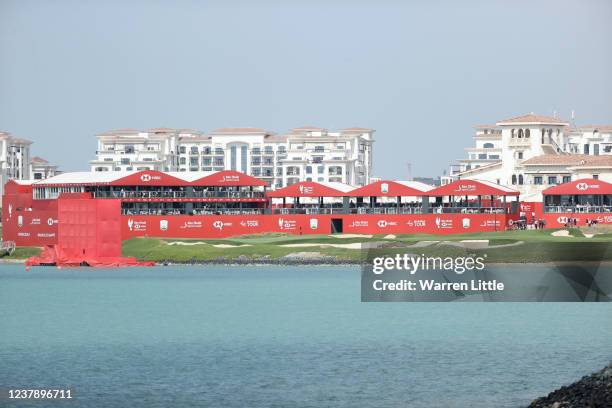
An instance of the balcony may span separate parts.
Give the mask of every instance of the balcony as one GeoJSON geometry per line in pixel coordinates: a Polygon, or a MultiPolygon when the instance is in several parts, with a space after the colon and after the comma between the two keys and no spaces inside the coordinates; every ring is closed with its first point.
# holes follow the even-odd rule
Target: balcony
{"type": "Polygon", "coordinates": [[[531,145],[531,139],[529,138],[511,138],[509,142],[509,147],[527,147],[531,145]]]}

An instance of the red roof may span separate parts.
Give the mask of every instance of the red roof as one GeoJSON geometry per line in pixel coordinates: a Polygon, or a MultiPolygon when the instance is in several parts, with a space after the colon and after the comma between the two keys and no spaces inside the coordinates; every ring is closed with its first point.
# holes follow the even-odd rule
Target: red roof
{"type": "Polygon", "coordinates": [[[159,171],[151,170],[145,170],[143,171],[137,172],[111,182],[110,185],[127,186],[137,185],[142,186],[186,186],[191,184],[186,181],[159,171]]]}
{"type": "Polygon", "coordinates": [[[586,178],[577,180],[551,187],[543,191],[543,195],[601,195],[612,194],[612,184],[599,180],[586,178]]]}
{"type": "Polygon", "coordinates": [[[340,197],[345,196],[350,194],[316,182],[306,181],[302,181],[277,190],[268,192],[268,197],[340,197]]]}
{"type": "Polygon", "coordinates": [[[225,171],[221,171],[201,178],[193,181],[191,184],[201,186],[266,186],[267,184],[263,181],[257,178],[232,170],[227,170],[225,171]]]}
{"type": "Polygon", "coordinates": [[[394,181],[381,180],[364,186],[351,191],[349,195],[352,197],[370,197],[374,196],[379,197],[387,196],[391,197],[404,196],[420,196],[429,195],[425,192],[432,188],[421,183],[414,183],[414,185],[405,184],[394,181]]]}
{"type": "Polygon", "coordinates": [[[451,183],[438,187],[430,191],[427,195],[432,196],[471,196],[488,195],[503,196],[507,195],[518,196],[519,192],[510,188],[486,181],[478,180],[461,179],[451,183]]]}

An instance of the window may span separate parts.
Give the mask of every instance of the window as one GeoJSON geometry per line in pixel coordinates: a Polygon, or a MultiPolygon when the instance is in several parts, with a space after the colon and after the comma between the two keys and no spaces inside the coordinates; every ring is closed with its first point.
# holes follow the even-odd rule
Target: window
{"type": "Polygon", "coordinates": [[[125,148],[125,152],[128,153],[134,153],[135,150],[133,145],[126,145],[125,148]]]}
{"type": "Polygon", "coordinates": [[[247,147],[246,145],[242,145],[240,150],[241,152],[241,172],[246,173],[247,169],[247,147]]]}
{"type": "Polygon", "coordinates": [[[315,152],[323,152],[325,151],[324,146],[318,145],[320,146],[315,146],[314,149],[315,152]]]}
{"type": "Polygon", "coordinates": [[[313,163],[322,163],[323,159],[323,156],[313,156],[313,163]]]}
{"type": "Polygon", "coordinates": [[[255,155],[260,155],[261,153],[261,148],[259,147],[254,147],[252,150],[252,154],[255,155]]]}
{"type": "Polygon", "coordinates": [[[548,184],[557,184],[557,177],[555,176],[549,176],[548,179],[548,184]]]}
{"type": "Polygon", "coordinates": [[[534,176],[534,184],[537,185],[542,185],[543,181],[542,176],[534,176]]]}
{"type": "Polygon", "coordinates": [[[311,182],[312,182],[312,177],[308,177],[307,176],[306,181],[311,182]]]}
{"type": "Polygon", "coordinates": [[[517,157],[519,160],[523,159],[523,152],[517,152],[517,157]]]}
{"type": "Polygon", "coordinates": [[[588,155],[590,151],[590,145],[588,144],[584,144],[584,147],[583,154],[588,155]]]}
{"type": "Polygon", "coordinates": [[[202,159],[202,165],[205,166],[210,166],[212,162],[211,158],[209,157],[207,157],[202,159]]]}
{"type": "Polygon", "coordinates": [[[179,153],[181,154],[185,154],[186,152],[186,147],[184,146],[180,146],[179,149],[179,153]]]}
{"type": "MultiPolygon", "coordinates": [[[[190,160],[190,165],[193,166],[197,166],[199,165],[198,161],[199,163],[198,157],[191,157],[190,160]]],[[[197,171],[196,169],[195,171],[197,171]]]]}
{"type": "Polygon", "coordinates": [[[517,183],[517,179],[516,175],[512,175],[511,179],[511,183],[512,185],[516,185],[517,183]]]}
{"type": "Polygon", "coordinates": [[[252,164],[253,166],[257,166],[261,165],[261,158],[259,157],[253,157],[252,160],[252,164]]]}
{"type": "Polygon", "coordinates": [[[319,174],[323,174],[324,172],[324,166],[319,166],[317,167],[317,171],[319,174]]]}
{"type": "Polygon", "coordinates": [[[34,174],[34,179],[38,179],[36,180],[42,179],[42,173],[37,173],[39,172],[35,173],[34,174]]]}
{"type": "Polygon", "coordinates": [[[594,174],[593,173],[592,178],[596,180],[599,179],[599,175],[598,174],[594,174]]]}
{"type": "Polygon", "coordinates": [[[318,177],[317,181],[320,182],[324,182],[324,177],[318,177]]]}
{"type": "Polygon", "coordinates": [[[265,146],[264,148],[265,154],[273,154],[273,150],[272,146],[265,146]]]}
{"type": "Polygon", "coordinates": [[[500,158],[500,156],[498,155],[489,155],[489,159],[496,159],[496,160],[500,158]]]}
{"type": "Polygon", "coordinates": [[[205,146],[202,151],[202,154],[206,154],[207,155],[211,154],[211,148],[209,146],[205,146]]]}
{"type": "Polygon", "coordinates": [[[198,152],[198,147],[196,146],[192,146],[190,149],[190,153],[192,154],[196,154],[197,156],[198,152]]]}
{"type": "Polygon", "coordinates": [[[524,183],[524,178],[522,174],[518,176],[518,183],[519,185],[523,185],[524,183]]]}
{"type": "Polygon", "coordinates": [[[224,153],[224,152],[223,148],[218,147],[216,148],[215,149],[215,154],[218,155],[223,155],[224,153]]]}
{"type": "MultiPolygon", "coordinates": [[[[104,158],[104,161],[108,162],[112,162],[113,160],[113,158],[111,157],[106,157],[108,158],[104,158]]],[[[127,159],[128,161],[130,160],[128,159],[127,159]]]]}
{"type": "Polygon", "coordinates": [[[483,148],[494,148],[494,147],[493,143],[484,143],[483,146],[483,148]]]}
{"type": "Polygon", "coordinates": [[[186,159],[185,157],[181,157],[179,160],[179,164],[184,165],[186,164],[186,159]]]}
{"type": "Polygon", "coordinates": [[[230,168],[235,171],[237,168],[236,159],[237,161],[237,147],[235,146],[231,146],[230,149],[230,168]]]}
{"type": "Polygon", "coordinates": [[[306,166],[306,174],[312,174],[312,166],[306,166]]]}
{"type": "Polygon", "coordinates": [[[531,130],[527,129],[525,131],[524,137],[526,138],[530,138],[530,131],[531,130]]]}
{"type": "Polygon", "coordinates": [[[221,157],[215,157],[214,160],[213,165],[216,166],[223,166],[224,164],[224,159],[221,157]]]}
{"type": "Polygon", "coordinates": [[[523,130],[521,129],[519,129],[518,134],[518,138],[523,138],[523,130]]]}
{"type": "Polygon", "coordinates": [[[562,180],[564,180],[561,182],[566,183],[567,183],[571,181],[571,176],[563,176],[562,180]]]}
{"type": "Polygon", "coordinates": [[[482,154],[478,154],[478,159],[484,160],[487,159],[487,154],[485,153],[480,153],[482,154]]]}
{"type": "Polygon", "coordinates": [[[594,144],[593,147],[593,154],[597,156],[599,155],[599,146],[601,145],[597,144],[594,144]]]}

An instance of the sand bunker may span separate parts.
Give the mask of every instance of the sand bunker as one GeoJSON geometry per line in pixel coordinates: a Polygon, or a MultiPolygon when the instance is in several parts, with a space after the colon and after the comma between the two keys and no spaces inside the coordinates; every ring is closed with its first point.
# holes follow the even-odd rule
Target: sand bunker
{"type": "MultiPolygon", "coordinates": [[[[172,242],[168,242],[167,245],[193,246],[194,245],[211,245],[209,244],[201,241],[189,242],[178,241],[174,241],[172,242]]],[[[213,247],[218,248],[233,248],[248,247],[253,245],[247,244],[240,245],[222,244],[214,244],[213,247]]]]}
{"type": "Polygon", "coordinates": [[[354,234],[340,234],[336,235],[327,235],[330,237],[338,238],[342,239],[349,238],[372,238],[373,236],[374,235],[354,234]]]}
{"type": "Polygon", "coordinates": [[[566,230],[559,230],[551,233],[552,236],[559,237],[566,237],[570,236],[570,232],[566,230]]]}

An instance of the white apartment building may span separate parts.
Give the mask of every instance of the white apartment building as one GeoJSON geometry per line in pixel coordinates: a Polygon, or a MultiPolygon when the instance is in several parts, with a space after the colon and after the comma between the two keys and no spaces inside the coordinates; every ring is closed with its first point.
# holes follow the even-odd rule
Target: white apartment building
{"type": "Polygon", "coordinates": [[[301,181],[337,182],[358,186],[369,184],[371,176],[373,136],[374,130],[362,128],[351,128],[335,131],[305,125],[281,135],[259,128],[224,128],[205,133],[196,130],[160,128],[143,131],[132,129],[124,129],[97,134],[98,147],[95,159],[90,162],[92,171],[128,171],[151,170],[189,172],[206,171],[236,170],[262,179],[275,188],[283,187],[301,181]]]}
{"type": "Polygon", "coordinates": [[[49,178],[59,174],[58,166],[50,163],[46,160],[37,156],[31,157],[30,166],[30,174],[32,179],[36,180],[40,180],[49,178]]]}
{"type": "Polygon", "coordinates": [[[8,132],[0,131],[0,197],[4,192],[4,184],[11,179],[21,180],[38,179],[44,179],[58,174],[57,166],[51,164],[47,161],[38,157],[31,157],[30,152],[32,141],[14,136],[8,132]]]}
{"type": "Polygon", "coordinates": [[[0,196],[4,191],[4,185],[9,179],[26,180],[30,178],[30,149],[31,141],[21,138],[16,137],[7,132],[0,131],[0,196]]]}
{"type": "Polygon", "coordinates": [[[515,187],[521,192],[521,199],[527,201],[539,201],[543,190],[553,185],[585,177],[612,179],[612,126],[587,126],[580,128],[572,128],[569,123],[558,118],[536,115],[532,113],[498,122],[494,125],[478,127],[475,135],[476,147],[467,149],[469,157],[452,166],[449,176],[443,178],[445,183],[458,178],[480,179],[515,187]]]}

